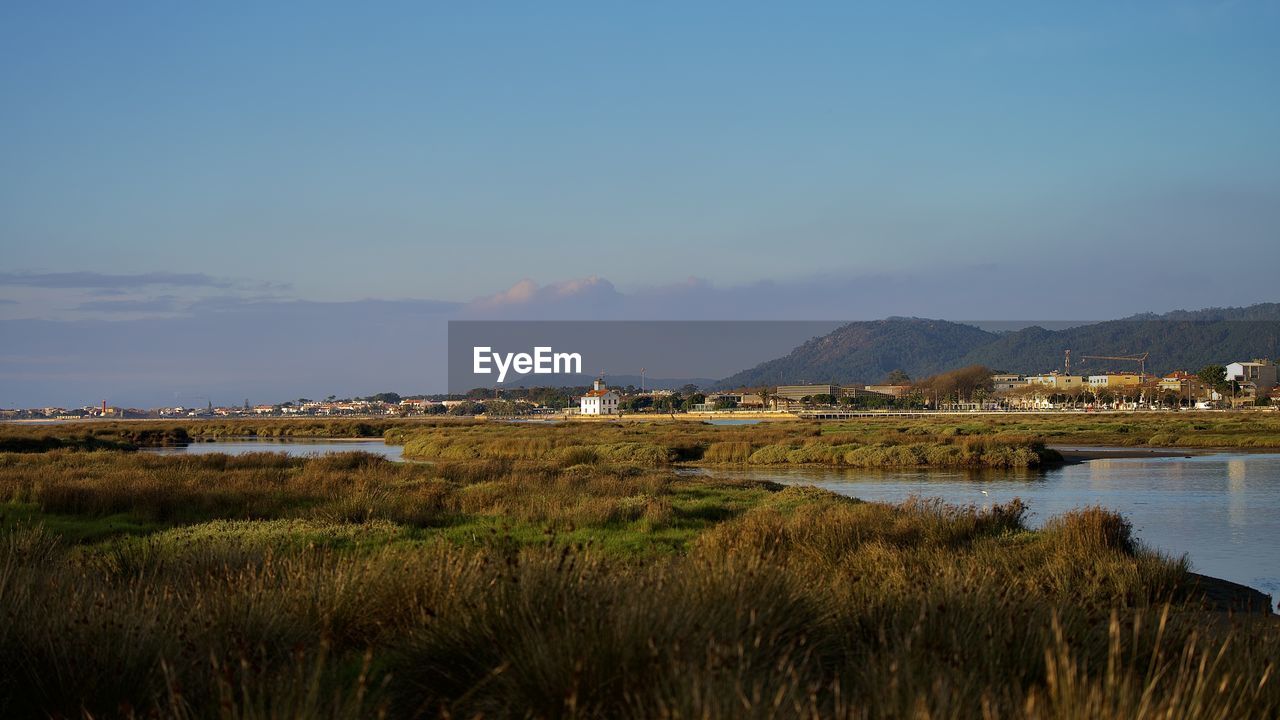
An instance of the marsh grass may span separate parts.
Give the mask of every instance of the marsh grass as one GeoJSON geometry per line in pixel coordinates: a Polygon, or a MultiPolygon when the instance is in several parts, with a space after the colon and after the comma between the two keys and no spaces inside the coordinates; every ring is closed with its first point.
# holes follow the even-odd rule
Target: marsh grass
{"type": "Polygon", "coordinates": [[[414,428],[459,426],[478,422],[470,419],[441,418],[390,419],[266,418],[260,419],[204,420],[177,421],[171,420],[92,421],[51,424],[0,423],[0,452],[43,452],[59,449],[88,450],[132,450],[144,447],[161,447],[228,438],[400,438],[405,431],[414,428]]]}
{"type": "Polygon", "coordinates": [[[662,423],[564,424],[553,426],[515,428],[481,424],[465,428],[432,428],[401,432],[405,457],[440,462],[489,458],[555,462],[564,465],[615,463],[661,467],[675,463],[787,465],[841,465],[855,467],[966,467],[1029,468],[1061,459],[1032,436],[1012,434],[993,436],[945,427],[936,432],[825,433],[821,424],[803,422],[775,423],[744,427],[723,427],[675,421],[662,423]]]}
{"type": "Polygon", "coordinates": [[[1176,447],[1280,448],[1280,414],[1263,412],[1170,412],[1166,413],[1050,414],[1001,414],[985,415],[963,422],[957,422],[954,416],[915,418],[860,418],[856,421],[828,423],[822,426],[824,435],[865,438],[903,436],[982,436],[1009,443],[1034,441],[1057,444],[1176,447]]]}
{"type": "MultiPolygon", "coordinates": [[[[1144,549],[1121,515],[1086,507],[1049,520],[1042,531],[1027,530],[1022,502],[976,508],[916,498],[895,505],[861,502],[816,489],[683,476],[664,466],[701,448],[735,463],[769,445],[815,453],[872,439],[810,426],[725,433],[692,426],[517,433],[500,444],[482,425],[416,430],[421,441],[475,451],[416,465],[358,453],[309,459],[267,454],[170,456],[71,451],[0,456],[0,717],[505,717],[1190,718],[1274,717],[1280,710],[1275,674],[1280,632],[1273,618],[1226,614],[1209,606],[1185,562],[1144,549]]],[[[989,452],[989,434],[968,428],[948,436],[956,452],[989,452]]],[[[906,442],[870,444],[910,448],[935,436],[895,430],[906,442]]]]}
{"type": "Polygon", "coordinates": [[[774,492],[754,508],[706,533],[686,553],[642,558],[552,543],[461,546],[443,540],[411,546],[373,544],[358,552],[304,541],[308,533],[371,534],[392,532],[388,524],[284,527],[272,521],[213,527],[114,546],[113,553],[77,551],[39,528],[7,528],[0,549],[0,593],[10,621],[0,631],[0,695],[7,715],[149,712],[186,717],[558,716],[857,717],[1164,717],[1265,717],[1280,708],[1280,695],[1269,678],[1280,642],[1274,623],[1219,616],[1208,623],[1192,598],[1180,594],[1182,564],[1121,546],[1093,517],[1067,516],[1056,533],[1027,533],[1017,504],[977,510],[916,501],[896,506],[854,502],[797,489],[774,492]],[[1082,589],[1077,570],[1111,578],[1082,589]],[[268,525],[251,536],[248,525],[268,525]]]}

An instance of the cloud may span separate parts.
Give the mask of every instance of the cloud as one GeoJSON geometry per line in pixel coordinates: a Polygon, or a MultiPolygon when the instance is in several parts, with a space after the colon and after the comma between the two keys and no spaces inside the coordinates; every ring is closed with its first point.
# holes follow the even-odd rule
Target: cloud
{"type": "Polygon", "coordinates": [[[108,274],[92,272],[60,272],[56,273],[0,273],[0,286],[20,286],[65,289],[118,289],[157,286],[225,288],[235,287],[236,283],[225,279],[221,279],[202,273],[174,273],[160,272],[129,274],[108,274]]]}
{"type": "Polygon", "coordinates": [[[506,290],[474,300],[462,309],[466,317],[519,318],[553,317],[557,319],[575,319],[580,317],[609,318],[615,312],[625,310],[625,298],[609,280],[594,275],[589,277],[572,279],[541,285],[530,279],[521,280],[506,290]]]}
{"type": "Polygon", "coordinates": [[[15,300],[0,298],[0,305],[16,305],[20,303],[15,300]]]}
{"type": "Polygon", "coordinates": [[[165,295],[152,298],[135,300],[109,300],[84,302],[75,307],[74,310],[88,312],[125,313],[159,313],[175,312],[181,309],[177,298],[171,295],[165,295]]]}
{"type": "Polygon", "coordinates": [[[616,296],[618,293],[610,281],[593,275],[585,278],[571,279],[540,286],[531,279],[523,279],[507,290],[475,300],[472,305],[478,308],[491,308],[516,305],[527,305],[539,302],[556,302],[583,298],[590,295],[603,296],[616,296]]]}

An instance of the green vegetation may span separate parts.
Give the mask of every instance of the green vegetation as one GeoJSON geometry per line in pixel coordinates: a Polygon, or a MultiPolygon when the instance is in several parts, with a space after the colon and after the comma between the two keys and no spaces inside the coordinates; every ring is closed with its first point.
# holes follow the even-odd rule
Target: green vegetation
{"type": "Polygon", "coordinates": [[[59,449],[94,450],[134,450],[142,446],[162,446],[184,444],[192,440],[185,427],[148,423],[94,423],[87,424],[31,425],[7,424],[0,431],[0,452],[42,452],[59,449]]]}
{"type": "Polygon", "coordinates": [[[416,426],[437,426],[475,421],[451,419],[357,419],[269,418],[270,419],[104,421],[49,424],[7,423],[0,425],[0,452],[41,452],[63,448],[83,450],[131,450],[143,447],[171,446],[201,441],[231,438],[379,438],[392,429],[416,426]]]}
{"type": "MultiPolygon", "coordinates": [[[[866,503],[810,488],[689,477],[664,466],[672,460],[723,453],[732,462],[793,440],[856,444],[850,431],[793,423],[754,428],[715,428],[686,424],[528,428],[463,424],[393,431],[438,457],[431,463],[393,463],[361,452],[306,459],[273,454],[166,456],[141,453],[57,451],[0,456],[0,716],[326,717],[545,716],[570,717],[1024,717],[1028,718],[1267,717],[1279,712],[1280,627],[1267,616],[1230,615],[1184,563],[1142,548],[1121,516],[1090,507],[1052,519],[1042,531],[1027,531],[1020,501],[978,509],[917,500],[895,505],[866,503]]],[[[972,438],[978,426],[900,434],[917,438],[972,438]]]]}
{"type": "Polygon", "coordinates": [[[1071,445],[1236,448],[1280,448],[1280,414],[1252,412],[1183,413],[1073,414],[983,414],[961,419],[954,415],[918,418],[860,418],[854,421],[823,424],[823,436],[844,438],[925,437],[960,437],[987,438],[1016,445],[1020,442],[1071,445]]]}
{"type": "Polygon", "coordinates": [[[494,458],[570,463],[621,462],[656,467],[672,463],[792,465],[814,464],[859,467],[898,467],[907,466],[1028,468],[1061,459],[1057,454],[1026,435],[965,436],[942,427],[936,432],[900,432],[885,426],[871,433],[859,430],[831,433],[818,423],[792,422],[725,427],[689,422],[650,422],[510,427],[490,424],[420,429],[397,428],[387,435],[388,442],[404,442],[406,458],[446,461],[494,458]]]}

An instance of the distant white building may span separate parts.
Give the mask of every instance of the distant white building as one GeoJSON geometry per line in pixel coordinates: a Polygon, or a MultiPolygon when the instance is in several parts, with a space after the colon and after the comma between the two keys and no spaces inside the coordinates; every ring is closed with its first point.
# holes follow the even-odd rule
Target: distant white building
{"type": "Polygon", "coordinates": [[[1240,383],[1242,391],[1250,397],[1266,396],[1272,388],[1277,386],[1277,366],[1266,359],[1256,359],[1251,362],[1234,362],[1226,366],[1226,380],[1240,383]]]}
{"type": "Polygon", "coordinates": [[[619,395],[612,390],[606,388],[602,379],[596,379],[593,384],[593,389],[580,398],[580,415],[610,415],[617,414],[618,410],[619,395]]]}

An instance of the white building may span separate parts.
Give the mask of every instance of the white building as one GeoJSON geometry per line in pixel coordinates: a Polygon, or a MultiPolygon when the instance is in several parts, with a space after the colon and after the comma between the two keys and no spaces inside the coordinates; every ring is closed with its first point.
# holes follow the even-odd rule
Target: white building
{"type": "Polygon", "coordinates": [[[593,384],[593,389],[580,398],[580,415],[610,415],[617,414],[618,410],[619,395],[613,391],[606,388],[602,379],[596,379],[593,384]]]}
{"type": "Polygon", "coordinates": [[[1256,359],[1251,362],[1234,362],[1226,366],[1226,379],[1240,384],[1244,393],[1249,396],[1266,395],[1273,387],[1277,386],[1277,366],[1269,361],[1256,359]]]}
{"type": "Polygon", "coordinates": [[[1038,385],[1050,387],[1060,390],[1077,390],[1089,384],[1084,376],[1061,374],[1055,371],[1047,374],[1029,376],[1025,378],[1028,385],[1038,385]]]}

